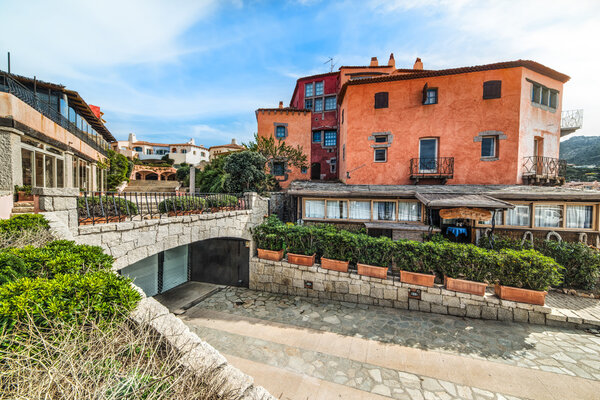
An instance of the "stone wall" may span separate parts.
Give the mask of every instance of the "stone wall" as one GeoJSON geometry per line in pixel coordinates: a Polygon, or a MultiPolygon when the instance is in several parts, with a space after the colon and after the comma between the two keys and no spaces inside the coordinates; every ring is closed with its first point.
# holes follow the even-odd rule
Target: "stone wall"
{"type": "Polygon", "coordinates": [[[519,303],[500,299],[489,291],[484,297],[447,290],[441,285],[426,287],[399,282],[399,277],[388,276],[387,280],[358,275],[355,271],[343,272],[332,271],[321,268],[319,264],[309,267],[290,264],[284,260],[279,262],[264,260],[253,257],[250,263],[250,289],[285,294],[389,307],[465,317],[504,321],[527,322],[536,324],[573,327],[579,323],[569,323],[562,317],[552,314],[550,307],[519,303]],[[421,300],[409,298],[409,290],[419,289],[421,293],[421,300]],[[306,288],[305,281],[312,282],[312,288],[306,288]]]}

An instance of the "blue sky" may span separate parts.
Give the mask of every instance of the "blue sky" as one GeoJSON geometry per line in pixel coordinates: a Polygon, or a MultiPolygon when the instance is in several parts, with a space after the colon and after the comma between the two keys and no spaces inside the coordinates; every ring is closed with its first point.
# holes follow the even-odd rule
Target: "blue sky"
{"type": "Polygon", "coordinates": [[[280,99],[288,104],[297,77],[328,71],[327,58],[333,57],[337,65],[364,65],[373,55],[385,63],[391,51],[395,54],[397,67],[410,67],[417,56],[422,58],[426,68],[447,68],[523,58],[536,60],[571,76],[572,80],[565,86],[563,109],[585,108],[583,135],[600,135],[600,79],[596,72],[600,59],[595,42],[600,35],[600,2],[581,0],[569,3],[556,1],[402,0],[322,1],[208,1],[107,0],[100,2],[72,1],[0,1],[4,21],[0,28],[0,69],[6,69],[6,50],[11,52],[13,72],[63,84],[79,92],[89,103],[99,105],[104,112],[108,127],[118,139],[125,139],[130,131],[140,139],[164,142],[180,142],[192,138],[207,146],[228,142],[234,137],[247,142],[256,130],[254,110],[260,107],[275,107],[280,99]]]}

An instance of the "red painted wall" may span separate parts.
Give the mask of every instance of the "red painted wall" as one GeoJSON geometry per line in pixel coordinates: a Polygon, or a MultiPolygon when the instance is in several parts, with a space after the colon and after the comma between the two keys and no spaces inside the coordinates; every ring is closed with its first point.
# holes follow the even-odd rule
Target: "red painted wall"
{"type": "Polygon", "coordinates": [[[454,177],[447,184],[520,184],[523,156],[532,155],[527,146],[532,147],[534,132],[541,132],[545,137],[545,156],[558,158],[561,100],[555,112],[531,108],[529,93],[531,86],[526,77],[562,92],[562,83],[520,67],[397,81],[373,83],[348,86],[339,111],[345,113],[344,122],[340,126],[340,148],[339,175],[341,180],[349,184],[411,184],[415,182],[410,179],[410,158],[419,158],[419,138],[439,137],[438,157],[454,157],[454,177]],[[481,143],[473,140],[479,133],[487,130],[502,131],[507,138],[499,140],[499,157],[497,161],[481,161],[481,143]],[[374,162],[374,149],[370,146],[375,143],[367,138],[375,132],[390,132],[393,136],[393,141],[388,149],[387,162],[379,163],[374,162]],[[502,95],[500,99],[483,100],[483,81],[502,80],[502,95]],[[438,87],[438,104],[426,105],[421,104],[423,86],[427,83],[430,88],[438,87]],[[378,92],[389,92],[389,108],[374,109],[374,94],[378,92]],[[346,156],[344,161],[341,153],[344,145],[346,156]],[[345,175],[350,170],[350,179],[345,175]]]}

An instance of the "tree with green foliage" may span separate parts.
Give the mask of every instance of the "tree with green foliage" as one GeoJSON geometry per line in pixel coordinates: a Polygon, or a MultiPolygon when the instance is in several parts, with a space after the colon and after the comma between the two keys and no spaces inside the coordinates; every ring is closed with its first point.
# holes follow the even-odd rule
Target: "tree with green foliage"
{"type": "Polygon", "coordinates": [[[267,137],[258,136],[255,132],[254,141],[244,145],[251,151],[256,152],[264,156],[267,161],[284,161],[288,163],[288,165],[298,168],[308,167],[307,155],[304,153],[303,148],[299,145],[295,147],[288,145],[281,139],[276,140],[273,136],[267,137]]]}
{"type": "Polygon", "coordinates": [[[233,152],[224,159],[223,170],[227,175],[226,188],[231,192],[260,191],[267,177],[265,169],[266,158],[258,152],[250,151],[233,152]]]}
{"type": "Polygon", "coordinates": [[[107,178],[108,180],[108,189],[113,190],[124,181],[129,181],[129,176],[133,167],[125,156],[121,154],[109,149],[107,153],[108,157],[109,166],[107,178]]]}

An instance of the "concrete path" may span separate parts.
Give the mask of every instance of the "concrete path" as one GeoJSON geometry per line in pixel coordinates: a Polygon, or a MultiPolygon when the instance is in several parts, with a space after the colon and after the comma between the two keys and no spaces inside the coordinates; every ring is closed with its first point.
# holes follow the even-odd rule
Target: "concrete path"
{"type": "Polygon", "coordinates": [[[600,337],[580,331],[494,321],[472,320],[455,317],[357,305],[257,292],[238,288],[228,288],[208,298],[186,312],[182,318],[195,332],[225,355],[231,363],[255,378],[257,382],[282,399],[452,399],[456,398],[481,399],[594,399],[600,392],[600,337]]]}
{"type": "Polygon", "coordinates": [[[600,300],[569,295],[552,291],[546,295],[546,305],[552,308],[552,315],[560,317],[565,321],[581,324],[581,323],[598,328],[600,328],[600,300]]]}

